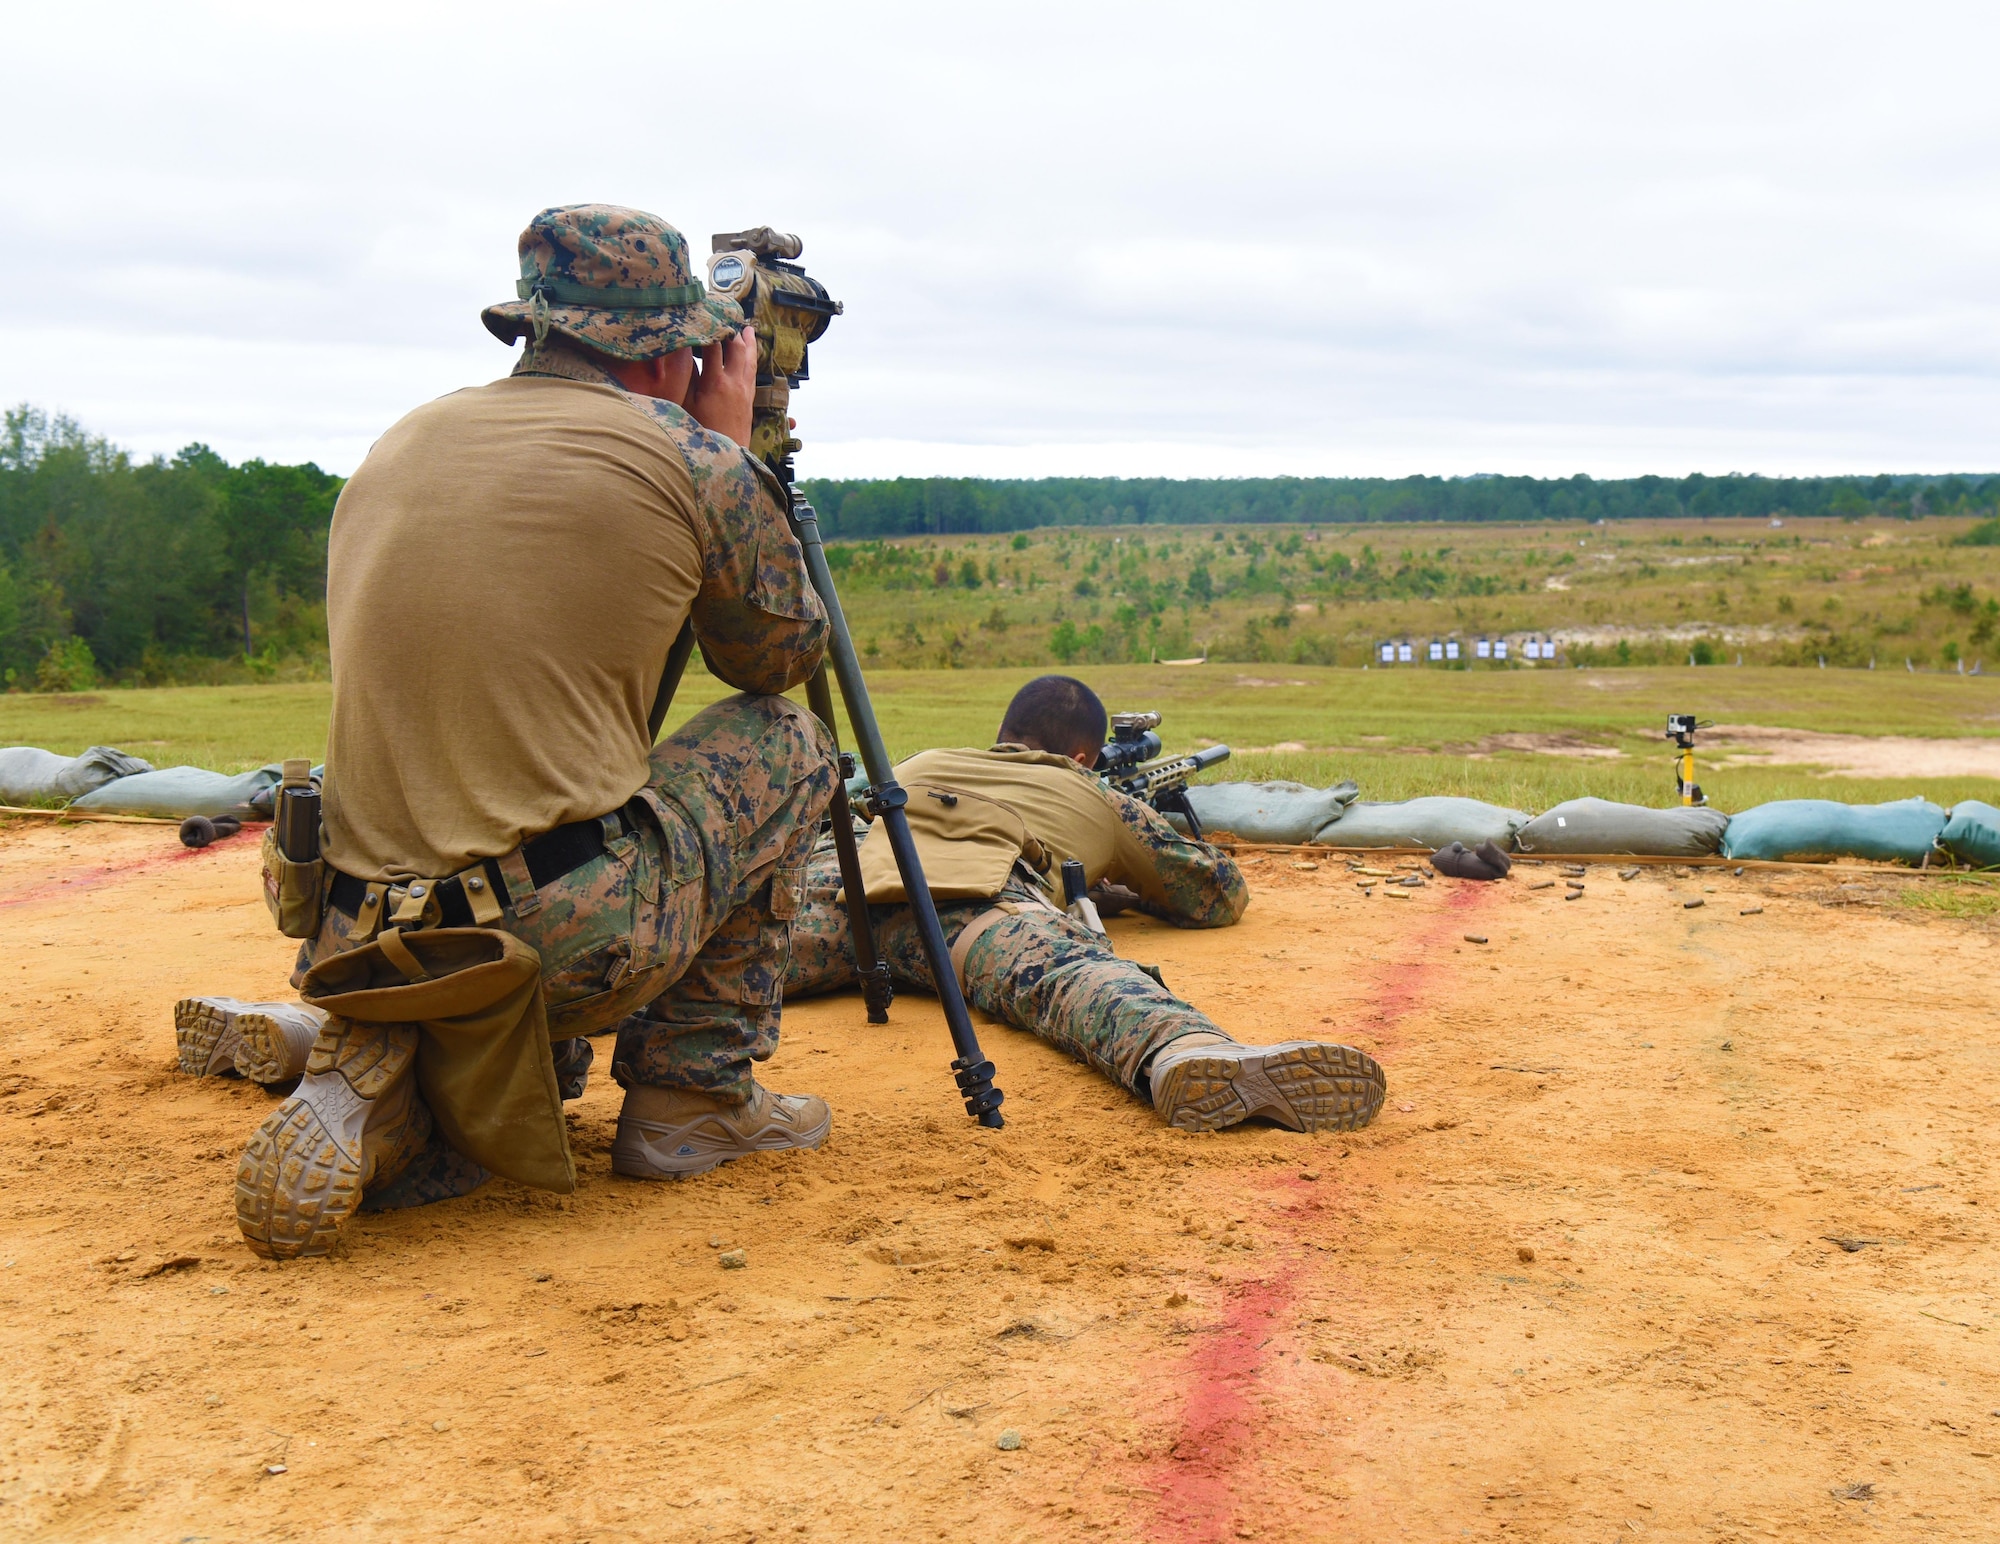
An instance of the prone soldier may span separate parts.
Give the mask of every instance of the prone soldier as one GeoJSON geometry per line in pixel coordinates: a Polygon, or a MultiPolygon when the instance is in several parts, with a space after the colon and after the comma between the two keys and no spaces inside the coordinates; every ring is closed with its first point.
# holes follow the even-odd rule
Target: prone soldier
{"type": "Polygon", "coordinates": [[[320,853],[266,855],[266,894],[302,943],[293,985],[327,1018],[298,1088],[253,1135],[237,1171],[238,1224],[252,1248],[272,1258],[323,1253],[354,1209],[409,1205],[463,1193],[495,1171],[560,1191],[575,1183],[560,1111],[559,1074],[580,1079],[591,1032],[619,1024],[612,1073],[625,1091],[611,1164],[638,1178],[696,1174],[747,1151],[819,1146],[831,1123],[823,1101],[768,1093],[751,1074],[776,1046],[788,932],[802,894],[812,836],[837,776],[824,727],[782,694],[818,665],[827,628],[772,472],[748,454],[757,350],[736,303],[704,294],[679,231],[653,215],[608,205],[545,209],[521,235],[518,298],[482,312],[489,332],[527,345],[509,377],[419,407],[383,434],[341,494],[330,533],[327,600],[334,691],[320,853]],[[647,720],[671,642],[689,618],[710,671],[741,692],[701,712],[655,748],[647,720]]]}
{"type": "MultiPolygon", "coordinates": [[[[1236,864],[1218,848],[1180,833],[1142,801],[1104,787],[1090,771],[1104,742],[1107,715],[1095,692],[1074,677],[1043,676],[1020,688],[1007,710],[993,748],[927,750],[898,765],[912,829],[967,1001],[1081,1059],[1152,1105],[1165,1121],[1184,1130],[1217,1130],[1256,1117],[1302,1131],[1355,1129],[1373,1120],[1387,1092],[1381,1067],[1358,1049],[1314,1040],[1244,1046],[1137,964],[1117,957],[1106,937],[1055,906],[1040,876],[1059,874],[1066,860],[1081,862],[1088,886],[1130,887],[1141,910],[1179,927],[1221,927],[1237,922],[1248,903],[1248,889],[1236,864]]],[[[813,855],[783,983],[788,998],[854,984],[857,968],[838,868],[830,844],[813,855]]],[[[935,987],[884,833],[878,826],[861,848],[861,867],[878,949],[896,979],[925,990],[935,987]]]]}

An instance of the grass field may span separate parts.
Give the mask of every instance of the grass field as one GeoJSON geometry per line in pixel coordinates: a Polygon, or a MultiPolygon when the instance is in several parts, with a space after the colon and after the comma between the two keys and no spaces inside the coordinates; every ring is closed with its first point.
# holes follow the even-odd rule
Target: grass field
{"type": "MultiPolygon", "coordinates": [[[[1218,775],[1229,778],[1289,777],[1321,786],[1351,776],[1370,800],[1464,793],[1532,810],[1584,794],[1650,804],[1671,803],[1672,777],[1661,729],[1668,711],[1694,712],[1720,722],[1846,733],[1927,737],[2000,736],[2000,678],[1882,671],[1767,668],[1527,669],[1488,672],[1355,670],[1308,666],[1078,666],[1114,709],[1158,708],[1169,748],[1223,741],[1237,753],[1218,775]],[[1564,736],[1569,748],[1617,752],[1615,756],[1554,755],[1482,745],[1502,733],[1564,736]]],[[[292,755],[323,756],[330,688],[321,682],[287,685],[109,691],[68,697],[0,696],[0,744],[35,744],[71,754],[93,744],[112,744],[165,766],[182,762],[235,770],[292,755]]],[[[892,755],[902,756],[929,745],[987,743],[1026,668],[872,670],[869,683],[892,755]]],[[[1970,796],[2000,803],[2000,782],[1990,778],[1828,779],[1807,767],[1742,767],[1701,771],[1712,802],[1728,810],[1782,797],[1826,797],[1858,802],[1923,794],[1945,804],[1970,796]]],[[[676,723],[727,690],[697,668],[688,678],[670,722],[676,723]]]]}
{"type": "Polygon", "coordinates": [[[1231,662],[1360,666],[1381,639],[1539,635],[1559,642],[1566,662],[1599,665],[1779,664],[1954,669],[2000,654],[2000,547],[1958,545],[1971,522],[1679,519],[1611,524],[1128,527],[835,544],[830,549],[858,645],[871,664],[887,667],[1126,662],[1200,654],[1231,662]]]}
{"type": "MultiPolygon", "coordinates": [[[[1957,516],[1905,521],[1662,519],[1613,523],[1152,526],[1050,527],[1022,533],[833,542],[828,548],[858,648],[872,669],[1099,666],[1198,656],[1235,664],[1362,666],[1384,639],[1463,641],[1462,669],[1485,674],[1519,669],[1526,640],[1552,641],[1562,663],[1609,667],[1795,665],[1953,672],[2000,660],[2000,546],[1961,544],[1974,522],[1957,516]],[[1512,664],[1476,663],[1472,644],[1483,635],[1510,639],[1512,664]]],[[[295,648],[260,659],[155,660],[119,685],[307,683],[328,674],[323,617],[291,627],[295,648]]]]}

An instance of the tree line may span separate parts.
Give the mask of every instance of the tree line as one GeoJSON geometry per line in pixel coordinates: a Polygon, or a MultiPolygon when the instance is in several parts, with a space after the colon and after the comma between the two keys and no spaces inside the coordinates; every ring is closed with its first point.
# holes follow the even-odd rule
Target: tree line
{"type": "MultiPolygon", "coordinates": [[[[323,661],[326,535],[343,480],[311,464],[231,463],[202,444],[170,457],[136,458],[67,418],[24,405],[5,412],[0,438],[0,680],[8,689],[79,690],[104,679],[142,683],[271,676],[289,661],[323,661]]],[[[1787,479],[1741,476],[1609,480],[1508,477],[1369,479],[907,479],[808,482],[827,537],[854,540],[1014,531],[1053,526],[1589,521],[1660,517],[1979,515],[1989,520],[1971,539],[2000,541],[2000,475],[1888,476],[1787,479]]],[[[1404,578],[1358,572],[1343,579],[1393,590],[1404,578]]],[[[1210,578],[1200,566],[1187,577],[1191,596],[1210,578]]],[[[889,564],[903,554],[877,547],[870,561],[889,564]]]]}
{"type": "Polygon", "coordinates": [[[107,677],[143,683],[190,679],[201,661],[240,658],[253,675],[271,673],[281,659],[323,651],[326,536],[342,480],[310,464],[230,463],[203,444],[191,445],[170,459],[138,460],[72,421],[25,406],[6,411],[0,438],[0,677],[10,689],[78,690],[107,677]]]}
{"type": "Polygon", "coordinates": [[[1943,514],[2000,514],[2000,474],[1901,475],[1783,478],[1743,475],[1597,480],[1581,474],[1565,479],[1498,476],[1377,478],[1286,478],[1207,480],[1070,478],[1024,480],[932,479],[808,481],[805,485],[828,536],[846,538],[998,533],[1048,526],[1441,522],[1521,523],[1700,517],[1915,517],[1943,514]]]}

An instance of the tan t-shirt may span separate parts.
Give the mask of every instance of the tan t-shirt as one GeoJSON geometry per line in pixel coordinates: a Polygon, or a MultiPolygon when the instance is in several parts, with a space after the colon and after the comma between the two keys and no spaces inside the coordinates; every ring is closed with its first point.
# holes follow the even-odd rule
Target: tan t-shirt
{"type": "MultiPolygon", "coordinates": [[[[1149,899],[1160,899],[1153,854],[1133,833],[1098,780],[1071,758],[1018,746],[989,749],[938,749],[921,752],[896,766],[896,776],[909,792],[908,816],[928,884],[939,900],[997,895],[1020,848],[1018,833],[1032,836],[1048,854],[1047,882],[1059,899],[1062,861],[1080,860],[1090,885],[1103,880],[1128,884],[1149,899]]],[[[885,828],[878,822],[861,849],[863,884],[872,904],[905,899],[885,828]]]]}
{"type": "Polygon", "coordinates": [[[334,693],[325,794],[326,857],[337,870],[365,878],[443,877],[557,826],[620,808],[648,777],[648,716],[669,646],[692,609],[711,667],[746,690],[781,691],[811,671],[824,621],[781,513],[742,451],[669,405],[631,396],[575,360],[566,374],[524,374],[447,396],[411,413],[382,436],[341,494],[330,531],[327,596],[334,693]]]}

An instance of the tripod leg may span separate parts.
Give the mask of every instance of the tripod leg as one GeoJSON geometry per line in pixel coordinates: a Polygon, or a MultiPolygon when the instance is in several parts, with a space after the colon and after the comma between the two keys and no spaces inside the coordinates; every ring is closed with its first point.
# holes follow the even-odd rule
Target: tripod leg
{"type": "Polygon", "coordinates": [[[879,817],[885,825],[939,995],[958,1054],[951,1065],[968,1114],[975,1116],[981,1125],[996,1128],[1004,1124],[998,1108],[1005,1095],[991,1083],[996,1069],[980,1049],[905,814],[906,792],[892,780],[872,786],[871,795],[882,806],[879,817]]]}
{"type": "Polygon", "coordinates": [[[981,1051],[905,815],[907,795],[894,776],[819,535],[816,512],[795,485],[791,487],[791,517],[812,581],[828,614],[829,627],[828,653],[870,781],[870,803],[887,832],[910,908],[915,918],[957,1054],[951,1065],[966,1110],[984,1126],[996,1129],[1005,1123],[998,1109],[1005,1095],[993,1085],[994,1066],[981,1051]]]}
{"type": "Polygon", "coordinates": [[[669,651],[649,716],[649,743],[657,741],[666,716],[695,646],[693,624],[686,620],[669,651]]]}
{"type": "MultiPolygon", "coordinates": [[[[845,779],[852,762],[844,756],[840,758],[843,777],[835,786],[830,811],[835,847],[842,880],[859,978],[869,1024],[886,1024],[894,987],[886,962],[878,957],[861,873],[845,779]]],[[[808,705],[837,740],[831,695],[823,663],[807,684],[808,705]]]]}

